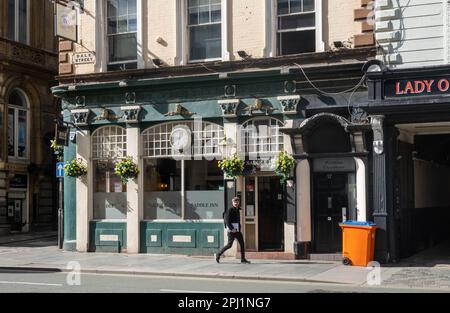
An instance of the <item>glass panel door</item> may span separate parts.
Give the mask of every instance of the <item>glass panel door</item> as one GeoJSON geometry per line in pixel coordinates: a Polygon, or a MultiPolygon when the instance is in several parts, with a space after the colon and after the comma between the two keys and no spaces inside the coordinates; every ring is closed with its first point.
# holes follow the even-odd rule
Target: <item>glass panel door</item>
{"type": "Polygon", "coordinates": [[[257,211],[258,213],[257,204],[257,177],[251,177],[245,179],[245,205],[244,209],[245,217],[245,237],[246,249],[250,251],[258,251],[258,246],[257,237],[258,239],[257,230],[257,211]]]}

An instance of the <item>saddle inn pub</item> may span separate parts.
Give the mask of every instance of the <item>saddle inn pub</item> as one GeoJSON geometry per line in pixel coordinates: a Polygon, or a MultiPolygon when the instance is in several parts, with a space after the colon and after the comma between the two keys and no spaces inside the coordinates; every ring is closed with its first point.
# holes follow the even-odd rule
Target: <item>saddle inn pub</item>
{"type": "MultiPolygon", "coordinates": [[[[434,95],[448,86],[440,78],[419,76],[414,81],[394,80],[385,72],[364,74],[368,56],[375,57],[375,48],[360,48],[334,52],[263,59],[212,63],[207,67],[196,65],[111,72],[59,77],[60,85],[52,89],[54,95],[61,98],[65,122],[71,122],[74,135],[65,149],[65,162],[80,158],[87,166],[87,175],[80,178],[64,177],[64,249],[85,252],[106,252],[211,255],[224,245],[225,234],[222,214],[235,195],[241,197],[241,219],[248,258],[303,259],[340,260],[342,250],[342,236],[339,223],[345,220],[374,221],[378,224],[376,258],[385,263],[400,257],[400,251],[411,252],[422,243],[411,241],[408,248],[395,246],[399,229],[395,222],[408,219],[408,223],[419,223],[424,218],[439,223],[440,219],[430,216],[416,207],[436,206],[434,212],[445,213],[441,206],[449,195],[441,186],[450,176],[435,168],[436,164],[416,160],[419,156],[441,158],[434,145],[421,137],[423,133],[450,130],[450,123],[442,120],[448,115],[447,105],[428,100],[431,104],[410,105],[410,97],[423,99],[418,93],[434,95]],[[228,179],[218,167],[218,160],[235,152],[252,163],[254,169],[236,179],[228,179]],[[292,154],[297,162],[290,178],[284,185],[269,164],[282,150],[292,154]],[[114,171],[116,161],[131,157],[139,169],[139,176],[124,185],[114,171]],[[397,216],[396,192],[401,192],[402,206],[411,208],[409,217],[397,216]],[[443,203],[433,203],[425,191],[438,187],[443,203]],[[183,155],[173,158],[173,151],[184,147],[183,155]],[[410,168],[421,167],[415,180],[410,168]],[[416,203],[413,196],[402,193],[416,191],[416,203]],[[432,108],[442,110],[426,114],[432,108]]],[[[233,256],[240,256],[236,246],[229,252],[233,256]]],[[[406,236],[416,236],[412,231],[406,236]]]]}

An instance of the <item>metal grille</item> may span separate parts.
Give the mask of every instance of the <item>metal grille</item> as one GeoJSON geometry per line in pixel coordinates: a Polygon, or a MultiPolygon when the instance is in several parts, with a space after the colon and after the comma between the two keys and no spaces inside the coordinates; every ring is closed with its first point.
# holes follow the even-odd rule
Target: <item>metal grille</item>
{"type": "Polygon", "coordinates": [[[100,160],[105,160],[118,159],[126,157],[127,150],[126,139],[126,130],[118,126],[107,126],[99,129],[94,132],[92,138],[92,147],[93,159],[100,160]]]}

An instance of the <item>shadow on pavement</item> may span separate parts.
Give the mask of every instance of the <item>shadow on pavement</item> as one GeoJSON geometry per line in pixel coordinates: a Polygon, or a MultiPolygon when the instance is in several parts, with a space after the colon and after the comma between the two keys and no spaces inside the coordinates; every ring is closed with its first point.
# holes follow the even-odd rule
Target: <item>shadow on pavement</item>
{"type": "Polygon", "coordinates": [[[60,269],[52,268],[38,269],[40,268],[28,268],[8,267],[0,267],[0,274],[12,274],[10,273],[19,274],[37,274],[54,273],[58,273],[62,272],[60,269]]]}

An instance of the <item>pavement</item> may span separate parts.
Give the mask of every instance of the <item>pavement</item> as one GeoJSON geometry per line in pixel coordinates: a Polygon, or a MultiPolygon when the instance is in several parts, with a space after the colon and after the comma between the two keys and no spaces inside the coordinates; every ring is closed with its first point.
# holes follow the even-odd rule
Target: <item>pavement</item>
{"type": "Polygon", "coordinates": [[[379,281],[381,287],[432,289],[446,292],[450,292],[450,254],[447,258],[449,243],[437,248],[433,253],[444,251],[440,258],[432,258],[433,250],[406,260],[401,263],[388,265],[375,269],[360,267],[344,266],[340,262],[299,260],[251,260],[253,264],[241,264],[236,258],[222,258],[220,264],[216,263],[213,257],[198,257],[178,255],[166,255],[90,253],[67,252],[59,250],[56,246],[56,235],[49,233],[31,236],[16,235],[11,238],[0,238],[0,272],[11,269],[53,271],[58,272],[69,272],[79,265],[82,273],[162,276],[259,280],[324,283],[340,284],[367,287],[376,285],[379,281]]]}

